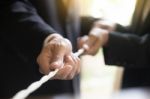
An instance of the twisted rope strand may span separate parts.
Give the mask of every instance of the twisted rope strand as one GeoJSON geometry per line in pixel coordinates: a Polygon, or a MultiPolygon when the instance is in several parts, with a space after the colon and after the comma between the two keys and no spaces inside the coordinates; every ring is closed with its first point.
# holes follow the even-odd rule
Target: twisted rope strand
{"type": "MultiPolygon", "coordinates": [[[[30,84],[27,88],[20,91],[15,94],[12,98],[13,99],[24,99],[28,97],[29,95],[30,94],[36,90],[43,85],[43,84],[56,75],[59,70],[57,69],[51,72],[47,75],[45,75],[38,81],[36,81],[30,84]]],[[[84,49],[80,49],[75,53],[74,54],[74,55],[79,56],[84,52],[84,49]]]]}

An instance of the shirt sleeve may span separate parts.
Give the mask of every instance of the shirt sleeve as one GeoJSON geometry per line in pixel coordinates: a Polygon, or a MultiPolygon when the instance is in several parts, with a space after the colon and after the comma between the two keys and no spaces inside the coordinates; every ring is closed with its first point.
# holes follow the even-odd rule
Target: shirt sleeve
{"type": "Polygon", "coordinates": [[[122,33],[124,34],[118,32],[114,32],[109,34],[109,40],[107,44],[104,48],[104,53],[105,63],[109,65],[115,65],[134,68],[134,67],[136,68],[140,67],[138,68],[148,67],[149,63],[150,55],[150,35],[148,34],[145,35],[141,37],[127,33],[129,34],[122,33]]]}
{"type": "Polygon", "coordinates": [[[0,16],[1,16],[1,27],[2,27],[0,35],[4,41],[12,46],[12,48],[16,49],[25,55],[36,56],[37,56],[41,49],[44,39],[49,35],[55,32],[56,31],[52,29],[38,14],[36,10],[32,4],[29,1],[25,0],[10,0],[10,2],[7,1],[9,0],[3,0],[0,4],[0,11],[2,12],[0,16]]]}

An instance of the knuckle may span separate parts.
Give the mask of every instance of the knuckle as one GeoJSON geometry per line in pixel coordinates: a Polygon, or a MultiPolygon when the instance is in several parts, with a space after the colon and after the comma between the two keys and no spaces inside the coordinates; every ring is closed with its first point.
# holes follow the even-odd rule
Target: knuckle
{"type": "Polygon", "coordinates": [[[72,74],[68,76],[67,79],[69,80],[73,79],[74,75],[72,74]]]}
{"type": "Polygon", "coordinates": [[[78,74],[81,72],[81,68],[80,67],[77,71],[77,75],[78,74]]]}
{"type": "Polygon", "coordinates": [[[46,71],[40,68],[39,71],[41,74],[46,74],[47,76],[48,72],[49,71],[46,71]]]}

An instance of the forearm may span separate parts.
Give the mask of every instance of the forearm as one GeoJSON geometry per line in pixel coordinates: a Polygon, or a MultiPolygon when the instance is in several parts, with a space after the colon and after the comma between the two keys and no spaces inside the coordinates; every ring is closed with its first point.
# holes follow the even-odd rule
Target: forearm
{"type": "Polygon", "coordinates": [[[24,52],[28,53],[32,53],[32,52],[37,54],[40,50],[43,42],[46,37],[50,34],[56,32],[48,25],[47,25],[37,13],[33,6],[28,2],[16,1],[12,2],[1,6],[3,12],[5,11],[7,12],[0,16],[2,16],[1,22],[2,21],[3,26],[1,36],[6,40],[7,38],[7,42],[9,42],[24,52]]]}
{"type": "Polygon", "coordinates": [[[140,37],[135,35],[129,34],[122,34],[118,32],[114,32],[109,34],[109,39],[107,43],[104,47],[104,53],[105,63],[111,65],[115,65],[129,67],[142,67],[147,66],[149,62],[148,58],[150,53],[149,50],[149,35],[144,35],[146,36],[140,37]]]}

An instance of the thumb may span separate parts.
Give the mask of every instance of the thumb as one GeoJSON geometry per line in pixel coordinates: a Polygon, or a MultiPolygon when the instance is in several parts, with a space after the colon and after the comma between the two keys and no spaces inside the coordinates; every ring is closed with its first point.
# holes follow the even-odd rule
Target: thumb
{"type": "Polygon", "coordinates": [[[78,44],[78,48],[83,48],[87,49],[87,47],[85,47],[85,45],[88,46],[87,42],[88,40],[88,36],[86,35],[84,36],[83,36],[77,39],[78,44]]]}

